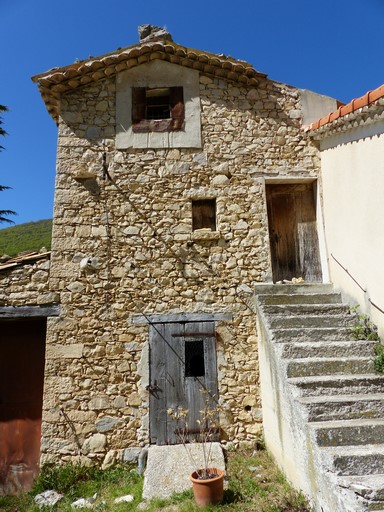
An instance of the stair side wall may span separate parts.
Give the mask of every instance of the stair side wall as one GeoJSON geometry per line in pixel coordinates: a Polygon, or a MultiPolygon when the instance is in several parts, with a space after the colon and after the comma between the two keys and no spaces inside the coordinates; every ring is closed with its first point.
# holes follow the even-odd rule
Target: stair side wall
{"type": "Polygon", "coordinates": [[[276,347],[271,340],[264,316],[259,310],[257,321],[257,325],[259,345],[259,360],[261,395],[263,414],[263,427],[266,446],[289,481],[309,498],[316,512],[340,512],[337,496],[332,494],[332,488],[322,475],[324,471],[318,471],[322,464],[319,458],[318,452],[314,448],[314,441],[307,425],[304,411],[296,401],[286,377],[286,365],[277,352],[276,347]]]}

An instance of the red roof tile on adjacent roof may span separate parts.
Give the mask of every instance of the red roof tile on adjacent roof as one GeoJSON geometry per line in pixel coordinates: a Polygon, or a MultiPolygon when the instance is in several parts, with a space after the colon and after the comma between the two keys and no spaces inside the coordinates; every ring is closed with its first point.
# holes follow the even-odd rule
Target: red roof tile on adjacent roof
{"type": "Polygon", "coordinates": [[[380,99],[384,97],[384,84],[376,89],[369,91],[364,95],[358,98],[353,99],[352,101],[344,105],[339,106],[337,110],[328,114],[322,118],[312,123],[307,129],[310,131],[315,130],[333,121],[362,108],[373,104],[380,99]]]}

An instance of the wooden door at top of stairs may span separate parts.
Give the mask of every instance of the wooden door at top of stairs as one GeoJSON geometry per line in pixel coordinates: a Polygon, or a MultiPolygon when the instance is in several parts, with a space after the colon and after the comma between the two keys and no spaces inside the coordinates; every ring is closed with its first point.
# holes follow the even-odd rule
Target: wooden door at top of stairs
{"type": "MultiPolygon", "coordinates": [[[[150,385],[148,390],[150,394],[149,405],[150,440],[152,444],[164,445],[169,444],[179,444],[180,440],[176,430],[184,427],[184,419],[177,423],[168,411],[182,408],[188,411],[187,420],[187,429],[192,438],[200,427],[201,411],[208,406],[211,412],[217,417],[215,410],[218,399],[215,322],[185,322],[181,323],[163,323],[150,326],[149,340],[150,354],[150,385]]],[[[218,435],[214,435],[211,440],[218,440],[218,435]]]]}
{"type": "Polygon", "coordinates": [[[286,184],[266,185],[266,190],[272,269],[274,282],[302,277],[306,282],[322,282],[322,276],[316,218],[316,209],[314,197],[314,183],[304,183],[302,184],[286,184]]]}
{"type": "Polygon", "coordinates": [[[0,322],[0,494],[17,494],[24,491],[29,491],[39,468],[43,391],[45,352],[46,320],[40,319],[32,320],[4,321],[0,322]]]}

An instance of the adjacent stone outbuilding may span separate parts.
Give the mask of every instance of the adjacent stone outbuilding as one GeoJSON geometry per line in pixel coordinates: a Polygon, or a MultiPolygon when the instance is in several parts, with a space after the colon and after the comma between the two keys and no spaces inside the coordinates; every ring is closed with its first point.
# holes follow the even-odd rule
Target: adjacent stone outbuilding
{"type": "Polygon", "coordinates": [[[30,486],[39,467],[45,356],[46,328],[48,322],[59,314],[59,295],[49,291],[48,285],[50,262],[50,254],[46,251],[39,253],[32,253],[13,258],[2,258],[0,265],[0,493],[12,494],[30,486]]]}

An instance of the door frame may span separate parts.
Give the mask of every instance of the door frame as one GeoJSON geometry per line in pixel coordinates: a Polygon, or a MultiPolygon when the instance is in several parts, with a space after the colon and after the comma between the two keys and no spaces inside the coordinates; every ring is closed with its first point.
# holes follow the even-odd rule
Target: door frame
{"type": "Polygon", "coordinates": [[[29,491],[39,470],[41,450],[41,441],[46,340],[46,331],[47,323],[46,318],[32,318],[18,320],[0,320],[0,328],[7,333],[0,341],[0,351],[4,358],[1,365],[2,369],[0,405],[0,430],[1,434],[0,461],[0,494],[11,495],[29,491]]]}
{"type": "MultiPolygon", "coordinates": [[[[55,303],[50,304],[21,306],[0,306],[0,324],[4,322],[18,322],[38,321],[46,324],[45,325],[44,352],[44,367],[46,361],[47,333],[46,329],[47,323],[49,317],[58,317],[60,314],[60,305],[55,303]]],[[[16,473],[17,478],[13,479],[13,485],[7,489],[6,493],[15,494],[22,492],[29,491],[32,484],[32,480],[29,476],[36,476],[40,464],[41,452],[41,437],[40,437],[38,462],[35,466],[32,472],[26,471],[21,471],[20,474],[16,473]]],[[[41,429],[43,425],[42,417],[44,406],[44,392],[45,376],[43,371],[42,379],[43,379],[42,399],[41,422],[41,429]]]]}
{"type": "MultiPolygon", "coordinates": [[[[161,324],[166,324],[170,325],[175,324],[186,324],[205,323],[207,322],[214,323],[218,321],[231,321],[233,318],[233,314],[228,312],[223,312],[221,313],[192,313],[168,314],[161,314],[139,315],[132,317],[132,323],[137,324],[144,324],[149,325],[149,327],[159,328],[161,324]]],[[[154,329],[148,329],[148,335],[145,349],[146,353],[144,356],[145,364],[144,372],[142,374],[141,386],[148,391],[148,409],[149,413],[148,422],[148,435],[151,436],[150,427],[150,417],[151,413],[150,406],[150,394],[152,391],[150,379],[150,368],[151,362],[150,357],[149,338],[154,329]]],[[[219,382],[217,377],[217,385],[219,388],[219,382]]]]}
{"type": "MultiPolygon", "coordinates": [[[[328,254],[325,235],[324,218],[322,208],[322,198],[320,178],[318,177],[309,177],[291,176],[289,177],[263,178],[263,187],[266,223],[267,229],[269,226],[269,222],[267,208],[267,200],[266,185],[272,185],[309,184],[313,184],[314,200],[314,204],[316,212],[316,224],[319,246],[320,262],[322,274],[322,282],[325,283],[330,282],[329,266],[328,259],[328,254]]],[[[269,265],[269,270],[267,276],[268,281],[273,281],[272,261],[271,250],[268,243],[269,265]]]]}

